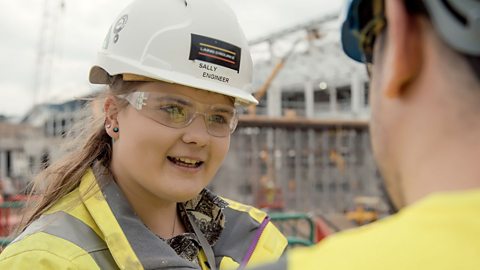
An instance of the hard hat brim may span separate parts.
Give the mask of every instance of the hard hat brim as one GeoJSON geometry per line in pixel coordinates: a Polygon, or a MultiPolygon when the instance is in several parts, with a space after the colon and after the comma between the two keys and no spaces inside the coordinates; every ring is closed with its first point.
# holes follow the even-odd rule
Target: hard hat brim
{"type": "Polygon", "coordinates": [[[91,84],[110,84],[111,82],[112,75],[118,75],[123,74],[124,80],[131,81],[160,81],[178,84],[194,88],[208,91],[228,96],[235,98],[240,104],[245,106],[252,105],[256,105],[259,103],[251,93],[251,89],[245,90],[213,82],[207,81],[187,75],[174,72],[169,72],[162,70],[161,71],[157,70],[147,73],[143,67],[142,75],[135,74],[131,72],[132,68],[128,68],[129,72],[115,71],[109,72],[99,66],[94,66],[90,69],[89,80],[91,84]],[[162,76],[161,73],[169,73],[162,76]]]}

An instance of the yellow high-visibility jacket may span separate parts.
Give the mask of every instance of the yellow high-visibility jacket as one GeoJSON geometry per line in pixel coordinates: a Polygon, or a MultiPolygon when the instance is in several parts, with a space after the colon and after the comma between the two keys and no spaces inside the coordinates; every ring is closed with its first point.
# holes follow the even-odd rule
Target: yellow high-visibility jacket
{"type": "MultiPolygon", "coordinates": [[[[25,229],[0,255],[0,269],[129,269],[208,269],[205,252],[201,249],[198,256],[199,265],[178,256],[170,246],[150,232],[135,215],[116,185],[112,184],[103,185],[104,181],[98,181],[106,175],[99,175],[95,169],[89,169],[84,176],[78,188],[63,198],[47,212],[25,229]]],[[[241,265],[250,266],[269,261],[273,261],[279,258],[287,245],[286,239],[270,221],[265,213],[252,207],[232,201],[226,200],[229,204],[223,211],[225,218],[225,226],[218,240],[212,248],[217,269],[234,269],[241,265]]]]}
{"type": "Polygon", "coordinates": [[[275,264],[258,268],[258,270],[280,270],[284,269],[293,270],[331,269],[340,270],[467,270],[480,269],[480,190],[446,193],[440,193],[430,196],[390,217],[363,227],[338,234],[328,238],[316,246],[309,248],[294,249],[275,264]]]}

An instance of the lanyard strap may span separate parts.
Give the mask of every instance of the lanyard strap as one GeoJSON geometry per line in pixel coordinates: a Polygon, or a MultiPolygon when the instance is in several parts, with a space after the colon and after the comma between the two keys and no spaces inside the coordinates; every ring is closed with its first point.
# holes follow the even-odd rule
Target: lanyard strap
{"type": "Polygon", "coordinates": [[[267,216],[260,225],[260,226],[257,230],[255,237],[251,243],[247,251],[247,253],[244,257],[238,269],[236,270],[241,270],[245,269],[254,252],[259,240],[270,221],[270,217],[267,216]]]}
{"type": "Polygon", "coordinates": [[[207,258],[208,263],[211,270],[216,270],[216,266],[215,259],[212,247],[210,245],[198,226],[195,222],[194,219],[188,211],[187,212],[187,216],[192,227],[196,235],[197,236],[201,246],[207,258]]]}

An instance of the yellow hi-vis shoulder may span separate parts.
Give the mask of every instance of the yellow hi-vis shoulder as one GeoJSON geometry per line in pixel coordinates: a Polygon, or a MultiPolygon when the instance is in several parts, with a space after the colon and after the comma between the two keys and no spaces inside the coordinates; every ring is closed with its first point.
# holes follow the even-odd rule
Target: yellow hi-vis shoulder
{"type": "Polygon", "coordinates": [[[334,235],[321,242],[314,247],[295,249],[288,252],[286,257],[274,264],[258,268],[257,270],[309,270],[324,269],[347,270],[452,270],[467,270],[480,269],[480,190],[435,194],[405,209],[393,216],[366,226],[334,235]]]}

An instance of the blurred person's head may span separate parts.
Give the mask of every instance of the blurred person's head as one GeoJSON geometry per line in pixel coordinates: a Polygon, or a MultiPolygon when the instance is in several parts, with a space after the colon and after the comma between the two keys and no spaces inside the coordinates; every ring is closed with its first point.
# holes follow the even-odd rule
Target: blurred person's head
{"type": "Polygon", "coordinates": [[[460,174],[475,169],[469,162],[468,150],[480,148],[474,144],[480,133],[480,125],[478,117],[480,110],[480,1],[394,0],[353,1],[349,1],[348,11],[342,30],[342,39],[344,50],[352,59],[366,63],[371,80],[370,101],[372,114],[370,125],[374,154],[388,190],[396,206],[400,207],[413,202],[431,192],[466,189],[480,186],[480,182],[473,182],[471,177],[460,174]],[[454,179],[454,174],[457,170],[463,179],[454,179]],[[470,170],[463,170],[467,165],[470,170]]]}

